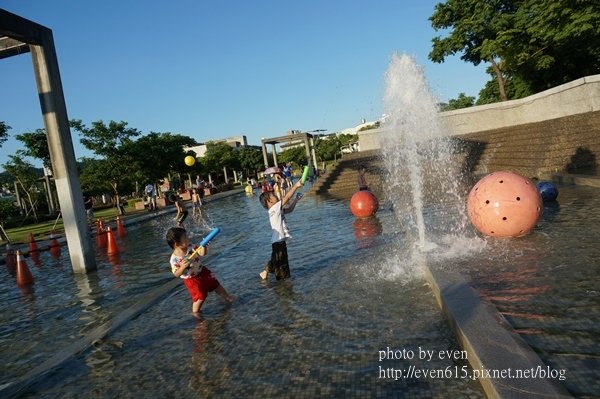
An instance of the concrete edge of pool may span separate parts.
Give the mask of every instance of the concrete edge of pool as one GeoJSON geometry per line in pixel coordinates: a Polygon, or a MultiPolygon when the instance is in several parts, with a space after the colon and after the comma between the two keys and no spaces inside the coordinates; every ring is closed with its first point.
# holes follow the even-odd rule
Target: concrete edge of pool
{"type": "MultiPolygon", "coordinates": [[[[434,270],[424,266],[425,276],[460,345],[467,353],[468,361],[474,370],[494,372],[510,369],[514,372],[518,370],[547,369],[547,367],[536,354],[502,317],[492,304],[484,304],[460,273],[434,270]]],[[[525,396],[533,398],[566,398],[571,397],[567,390],[555,380],[542,378],[478,378],[488,398],[521,398],[525,396]]]]}

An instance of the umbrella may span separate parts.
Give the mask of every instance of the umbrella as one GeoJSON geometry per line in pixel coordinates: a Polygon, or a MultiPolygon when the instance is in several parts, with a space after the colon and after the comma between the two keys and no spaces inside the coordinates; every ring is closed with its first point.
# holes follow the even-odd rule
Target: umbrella
{"type": "Polygon", "coordinates": [[[268,167],[264,172],[264,174],[274,174],[281,173],[281,171],[279,167],[268,167]]]}

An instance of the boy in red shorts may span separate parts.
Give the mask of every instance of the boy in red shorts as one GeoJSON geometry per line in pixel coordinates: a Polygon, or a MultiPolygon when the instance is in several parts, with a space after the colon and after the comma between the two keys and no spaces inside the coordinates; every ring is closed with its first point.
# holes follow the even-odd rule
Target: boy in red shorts
{"type": "Polygon", "coordinates": [[[171,269],[174,275],[182,279],[192,299],[192,311],[195,316],[199,315],[201,307],[209,292],[216,291],[227,303],[232,303],[233,299],[214,277],[209,269],[201,264],[200,257],[206,255],[206,248],[201,247],[195,255],[189,260],[185,257],[192,254],[197,247],[192,246],[189,242],[185,228],[173,227],[168,230],[166,236],[167,243],[173,250],[170,260],[171,269]]]}

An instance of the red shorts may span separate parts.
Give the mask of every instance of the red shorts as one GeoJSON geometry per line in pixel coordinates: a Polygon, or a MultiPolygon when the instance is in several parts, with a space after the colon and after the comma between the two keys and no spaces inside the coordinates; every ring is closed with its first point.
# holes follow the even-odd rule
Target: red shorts
{"type": "Polygon", "coordinates": [[[207,296],[208,292],[212,292],[220,286],[218,280],[213,277],[211,272],[207,267],[203,267],[200,272],[200,273],[190,278],[184,279],[183,280],[193,301],[196,302],[200,300],[204,301],[207,296]]]}

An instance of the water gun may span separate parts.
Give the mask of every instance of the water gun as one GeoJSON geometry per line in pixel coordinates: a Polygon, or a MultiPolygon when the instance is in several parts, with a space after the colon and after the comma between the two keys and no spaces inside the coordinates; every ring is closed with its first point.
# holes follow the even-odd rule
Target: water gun
{"type": "Polygon", "coordinates": [[[304,169],[302,176],[300,180],[302,185],[304,185],[307,179],[309,172],[309,167],[307,166],[305,166],[304,169]]]}
{"type": "Polygon", "coordinates": [[[219,227],[215,227],[201,242],[197,248],[190,254],[183,258],[189,262],[190,262],[196,257],[200,250],[208,245],[208,243],[220,233],[220,229],[219,227]]]}
{"type": "Polygon", "coordinates": [[[204,247],[214,238],[220,233],[220,228],[218,227],[216,227],[201,241],[200,246],[200,247],[204,247]]]}

